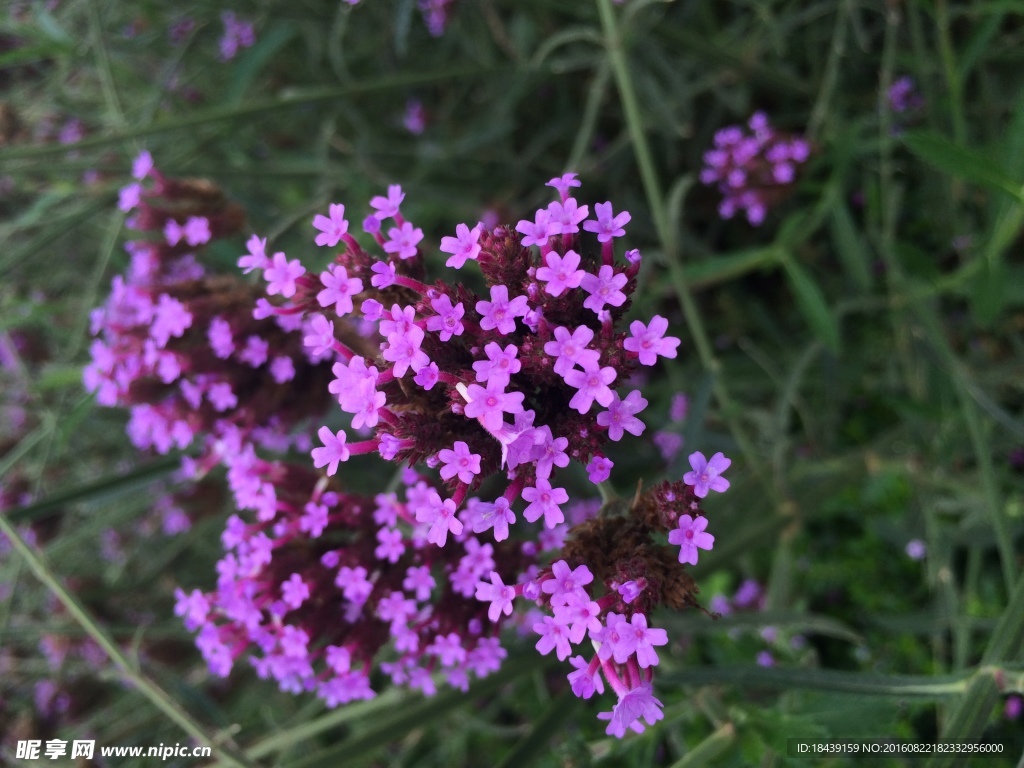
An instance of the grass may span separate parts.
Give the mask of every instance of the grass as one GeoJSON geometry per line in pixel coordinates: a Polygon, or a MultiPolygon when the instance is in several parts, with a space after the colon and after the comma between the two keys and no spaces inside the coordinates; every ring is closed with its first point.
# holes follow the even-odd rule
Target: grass
{"type": "MultiPolygon", "coordinates": [[[[175,44],[167,32],[186,12],[159,2],[66,1],[21,3],[0,20],[0,345],[0,497],[7,507],[0,524],[13,545],[0,559],[0,757],[11,762],[17,740],[95,738],[100,745],[211,743],[219,765],[472,765],[484,754],[506,765],[785,765],[787,737],[958,739],[1003,744],[1003,758],[969,763],[1014,765],[1024,751],[1020,727],[1002,714],[1008,695],[1024,693],[1024,417],[1024,260],[1024,93],[1021,89],[1020,10],[1015,3],[708,0],[597,2],[483,0],[455,4],[444,36],[430,38],[412,0],[363,2],[246,0],[233,9],[256,24],[257,42],[229,63],[217,60],[220,2],[190,3],[194,28],[175,44]],[[328,713],[314,698],[281,693],[244,668],[224,682],[210,677],[172,609],[174,588],[210,587],[227,505],[212,479],[191,530],[170,538],[154,531],[153,500],[163,489],[184,493],[169,463],[136,454],[123,436],[124,416],[84,398],[78,372],[88,358],[89,313],[127,262],[115,196],[142,146],[171,174],[211,178],[246,208],[249,226],[289,253],[308,253],[308,219],[332,201],[360,206],[390,182],[404,185],[410,215],[434,240],[490,209],[513,222],[546,199],[542,182],[569,169],[580,173],[587,197],[633,213],[629,241],[645,255],[637,315],[665,315],[684,345],[646,384],[648,433],[618,456],[611,494],[682,474],[689,450],[732,455],[732,490],[709,505],[718,544],[694,570],[705,603],[753,578],[765,586],[765,613],[740,612],[716,622],[698,613],[658,616],[674,640],[658,671],[666,719],[642,735],[611,741],[594,715],[602,705],[565,698],[565,670],[523,649],[497,677],[429,702],[403,691],[328,713]],[[813,139],[813,155],[791,192],[759,227],[717,216],[718,192],[696,180],[713,133],[766,109],[775,126],[813,139]],[[683,454],[665,462],[649,440],[677,391],[690,396],[683,454]],[[924,100],[919,108],[895,114],[883,94],[902,76],[912,76],[924,100]],[[414,97],[427,108],[427,130],[417,137],[401,127],[405,104],[414,97]],[[80,141],[64,146],[55,136],[73,118],[85,127],[80,141]],[[928,556],[915,562],[903,550],[911,539],[923,540],[928,556]],[[767,650],[777,666],[754,663],[767,650]]],[[[212,268],[232,271],[242,240],[209,252],[212,268]]]]}

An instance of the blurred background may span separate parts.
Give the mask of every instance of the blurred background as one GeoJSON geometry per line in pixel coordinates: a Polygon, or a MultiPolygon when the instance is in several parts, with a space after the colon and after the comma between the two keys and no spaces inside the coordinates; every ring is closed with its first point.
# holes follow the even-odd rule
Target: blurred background
{"type": "MultiPolygon", "coordinates": [[[[983,763],[1016,765],[1024,749],[1024,580],[1024,355],[1024,24],[1019,3],[714,0],[516,0],[251,0],[183,3],[54,0],[5,3],[0,20],[0,573],[0,764],[13,764],[19,739],[94,739],[102,745],[216,744],[219,765],[523,766],[786,765],[786,738],[964,739],[1005,745],[1003,756],[983,763]],[[227,679],[212,678],[175,610],[174,590],[211,589],[230,503],[221,472],[196,483],[179,478],[180,455],[140,452],[128,443],[124,410],[99,406],[81,383],[91,340],[90,315],[129,263],[119,194],[144,148],[166,176],[205,179],[245,212],[240,234],[214,241],[201,255],[207,271],[232,275],[253,231],[317,269],[309,221],[336,201],[363,212],[370,197],[399,182],[407,194],[403,210],[436,243],[460,222],[516,222],[552,198],[547,179],[576,171],[584,198],[632,212],[628,243],[645,254],[634,304],[641,316],[663,315],[683,345],[646,378],[645,435],[620,446],[611,482],[621,494],[689,471],[688,453],[723,451],[733,459],[730,493],[707,501],[718,543],[692,571],[714,620],[699,611],[657,615],[671,638],[657,677],[666,719],[622,741],[605,736],[596,704],[567,697],[566,671],[509,631],[513,653],[500,674],[431,700],[403,690],[329,711],[315,697],[282,693],[242,663],[227,679]],[[774,158],[733,153],[725,128],[753,135],[766,125],[795,149],[774,158]]],[[[145,759],[97,758],[82,765],[149,765],[145,759]]]]}

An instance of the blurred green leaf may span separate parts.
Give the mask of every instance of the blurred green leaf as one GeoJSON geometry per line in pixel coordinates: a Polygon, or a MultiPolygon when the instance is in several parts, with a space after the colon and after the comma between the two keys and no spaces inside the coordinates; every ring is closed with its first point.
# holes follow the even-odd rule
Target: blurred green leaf
{"type": "Polygon", "coordinates": [[[871,259],[865,242],[856,228],[848,208],[843,200],[837,196],[831,211],[830,226],[832,241],[844,269],[856,285],[863,291],[869,291],[872,286],[871,259]]]}
{"type": "Polygon", "coordinates": [[[546,711],[535,719],[529,731],[498,764],[496,768],[518,768],[533,764],[548,748],[548,743],[565,722],[579,710],[581,700],[570,691],[566,691],[553,700],[546,711]]]}
{"type": "Polygon", "coordinates": [[[903,141],[911,151],[923,160],[939,170],[956,177],[1006,193],[1018,201],[1024,201],[1024,188],[1021,183],[1009,177],[1000,165],[981,153],[958,145],[938,134],[922,131],[909,132],[903,136],[903,141]]]}
{"type": "Polygon", "coordinates": [[[107,477],[86,485],[51,495],[35,503],[6,511],[2,514],[14,524],[23,524],[37,520],[66,505],[88,501],[94,501],[112,495],[122,493],[170,474],[181,465],[180,457],[171,456],[146,464],[131,472],[107,477]]]}
{"type": "Polygon", "coordinates": [[[840,339],[838,323],[828,307],[823,293],[808,272],[791,258],[787,257],[782,262],[790,284],[797,301],[798,306],[814,333],[832,353],[838,355],[840,350],[840,339]]]}
{"type": "Polygon", "coordinates": [[[550,659],[534,654],[506,661],[501,670],[484,679],[474,682],[467,694],[457,690],[449,690],[424,700],[417,696],[412,703],[399,707],[366,728],[357,730],[340,743],[285,764],[284,768],[312,768],[316,766],[335,768],[343,761],[345,765],[353,764],[388,744],[404,738],[413,730],[436,723],[449,716],[460,706],[467,705],[476,698],[491,695],[503,686],[521,677],[531,670],[540,668],[551,663],[550,659]]]}
{"type": "Polygon", "coordinates": [[[261,33],[258,42],[242,54],[232,66],[232,75],[223,97],[224,104],[239,105],[246,93],[280,48],[287,44],[298,31],[293,25],[286,23],[278,23],[261,33]]]}
{"type": "Polygon", "coordinates": [[[663,688],[681,685],[710,685],[733,684],[745,688],[761,688],[781,690],[802,689],[933,700],[942,699],[965,691],[974,673],[970,671],[957,675],[930,676],[884,675],[865,672],[846,672],[834,670],[790,667],[731,666],[727,667],[691,667],[656,677],[656,686],[663,688]]]}

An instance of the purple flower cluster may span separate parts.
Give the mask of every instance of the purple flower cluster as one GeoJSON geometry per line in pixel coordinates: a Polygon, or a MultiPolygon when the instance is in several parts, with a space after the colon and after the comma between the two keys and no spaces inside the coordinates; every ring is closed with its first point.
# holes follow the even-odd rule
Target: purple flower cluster
{"type": "Polygon", "coordinates": [[[430,34],[435,37],[439,37],[443,34],[448,22],[449,8],[453,5],[455,0],[418,0],[418,4],[424,18],[424,21],[430,34]]]}
{"type": "MultiPolygon", "coordinates": [[[[606,444],[646,430],[638,416],[648,404],[639,389],[620,391],[618,385],[678,350],[664,317],[625,322],[641,259],[634,249],[618,262],[614,246],[631,217],[605,201],[590,209],[569,193],[580,184],[572,173],[550,181],[559,198],[512,227],[459,224],[439,245],[450,269],[476,262],[485,288],[477,295],[459,280],[427,282],[422,232],[401,213],[405,195],[397,185],[373,199],[362,229],[385,255],[376,258],[352,235],[343,204],[313,218],[316,245],[341,251],[319,275],[253,236],[238,266],[262,273],[267,297],[257,298],[233,280],[207,277],[189,253],[240,220],[212,190],[164,178],[143,155],[120,199],[133,227],[151,235],[130,245],[132,268],[94,318],[98,339],[85,380],[104,403],[132,406],[131,434],[137,445],[165,450],[202,437],[206,454],[192,463],[196,477],[220,462],[237,510],[226,524],[215,590],[177,591],[177,608],[213,673],[224,677],[246,653],[258,674],[290,692],[314,691],[330,706],[373,696],[371,673],[378,668],[395,683],[433,694],[437,671],[456,689],[498,668],[505,653],[497,637],[518,596],[537,603],[534,611],[515,617],[540,636],[538,651],[572,659],[572,690],[587,699],[607,684],[618,697],[606,731],[619,737],[662,719],[651,681],[668,633],[648,623],[657,606],[678,610],[696,605],[697,587],[684,568],[715,543],[699,500],[728,488],[725,456],[693,453],[683,482],[663,483],[601,518],[588,502],[572,502],[559,474],[575,459],[598,484],[612,471],[606,444]],[[335,476],[358,453],[404,463],[397,490],[366,497],[345,493],[335,476]],[[292,447],[309,452],[313,467],[263,455],[292,447]],[[572,649],[589,637],[597,653],[590,659],[572,649]],[[341,408],[327,415],[332,394],[341,408]]],[[[684,417],[683,401],[672,404],[673,419],[684,417]]]]}
{"type": "Polygon", "coordinates": [[[326,381],[327,366],[302,346],[301,318],[255,319],[252,314],[255,291],[236,278],[208,275],[195,258],[196,248],[237,231],[244,215],[208,182],[169,179],[154,168],[149,153],[142,153],[133,166],[136,181],[121,190],[120,209],[130,213],[126,225],[138,235],[125,246],[132,258],[127,274],[115,277],[106,304],[92,312],[92,360],[83,373],[84,383],[101,405],[130,407],[129,436],[137,447],[164,453],[189,446],[198,435],[210,443],[229,434],[275,446],[289,446],[291,426],[310,415],[323,413],[324,398],[316,396],[326,381]],[[290,395],[299,390],[312,393],[300,399],[290,395]]]}
{"type": "Polygon", "coordinates": [[[397,685],[407,685],[431,696],[435,691],[434,672],[441,670],[448,685],[465,690],[471,674],[480,678],[498,669],[506,653],[498,642],[499,617],[486,621],[487,609],[473,598],[477,581],[493,569],[519,570],[531,562],[516,546],[485,544],[465,531],[442,549],[431,543],[432,523],[419,521],[422,511],[439,506],[438,491],[412,469],[401,473],[403,499],[393,492],[366,498],[345,494],[306,466],[260,459],[251,447],[225,450],[229,484],[239,509],[252,508],[251,498],[259,498],[254,521],[232,515],[221,538],[227,552],[217,565],[217,588],[212,592],[178,590],[176,611],[188,629],[198,632],[196,642],[214,675],[227,676],[238,657],[247,651],[259,677],[274,679],[284,692],[315,691],[329,707],[375,696],[369,677],[378,666],[397,685]]]}
{"type": "Polygon", "coordinates": [[[750,118],[747,125],[749,133],[741,126],[732,126],[719,130],[714,136],[714,148],[704,154],[705,166],[700,175],[701,182],[707,185],[716,184],[724,197],[718,208],[722,218],[731,219],[737,212],[745,211],[748,222],[756,227],[763,222],[769,210],[783,198],[796,178],[799,167],[808,159],[812,148],[803,138],[778,132],[770,126],[767,116],[762,112],[756,112],[750,118]]]}
{"type": "MultiPolygon", "coordinates": [[[[675,358],[679,340],[667,335],[668,320],[655,315],[650,322],[632,321],[628,333],[617,329],[634,289],[641,256],[635,250],[627,253],[625,265],[614,262],[613,240],[623,236],[629,213],[613,213],[610,202],[595,205],[596,218],[568,192],[580,183],[570,174],[550,182],[561,198],[512,228],[461,225],[439,245],[453,269],[476,261],[486,283],[486,295],[475,295],[457,281],[423,283],[422,231],[404,218],[399,208],[405,196],[397,185],[370,201],[375,212],[362,225],[389,257],[378,261],[351,236],[344,206],[336,204],[313,221],[320,247],[345,247],[317,282],[296,260],[242,259],[242,267],[262,266],[270,294],[290,300],[281,305],[261,301],[261,311],[282,316],[309,313],[312,332],[304,339],[312,351],[336,355],[330,389],[356,430],[373,429],[372,439],[349,444],[345,431],[320,430],[322,444],[312,458],[332,475],[350,455],[375,451],[388,460],[442,464],[447,490],[444,507],[423,515],[446,521],[452,533],[459,521],[454,515],[469,493],[490,476],[506,474],[506,491],[468,521],[476,534],[491,530],[499,542],[517,518],[511,507],[520,498],[529,503],[522,514],[529,523],[542,518],[549,529],[562,522],[566,491],[555,484],[555,471],[575,459],[586,466],[593,483],[607,479],[612,463],[601,452],[606,443],[644,432],[645,425],[637,416],[648,404],[637,389],[623,396],[615,388],[641,366],[653,366],[660,357],[675,358]],[[380,359],[367,359],[334,338],[334,323],[324,312],[339,318],[354,314],[378,326],[382,338],[380,359]],[[596,258],[583,255],[581,231],[594,233],[600,246],[596,258]]],[[[438,528],[434,537],[443,545],[444,533],[438,528]]]]}
{"type": "MultiPolygon", "coordinates": [[[[391,496],[384,508],[370,506],[373,525],[360,534],[377,563],[330,554],[325,564],[307,557],[307,571],[275,570],[260,606],[320,593],[332,577],[346,599],[346,618],[358,622],[366,594],[377,621],[402,617],[376,645],[353,641],[346,649],[373,647],[364,655],[364,673],[385,641],[399,659],[381,664],[395,682],[416,685],[436,662],[460,685],[480,636],[497,640],[493,628],[442,621],[414,640],[406,618],[423,609],[404,580],[409,569],[440,559],[452,590],[483,601],[491,626],[510,615],[514,598],[524,596],[553,611],[532,627],[542,636],[537,649],[566,658],[587,635],[604,649],[573,679],[578,694],[588,697],[606,681],[619,697],[607,731],[618,736],[662,717],[651,687],[651,671],[667,633],[649,626],[647,617],[657,604],[678,609],[694,605],[696,588],[681,566],[714,545],[698,501],[711,490],[725,491],[728,459],[694,454],[692,478],[645,493],[626,517],[565,521],[569,492],[557,482],[557,472],[575,460],[586,466],[592,483],[607,479],[613,464],[602,452],[606,443],[645,431],[638,415],[648,403],[637,388],[623,395],[615,387],[643,367],[676,356],[679,340],[667,335],[668,321],[658,316],[619,328],[635,287],[641,256],[634,250],[617,263],[613,241],[623,236],[631,215],[602,202],[589,209],[569,193],[579,182],[571,173],[550,181],[559,198],[512,227],[461,224],[439,244],[447,266],[458,270],[475,261],[486,288],[481,296],[454,280],[428,283],[421,244],[425,234],[400,211],[405,195],[398,185],[369,201],[373,212],[361,226],[386,256],[377,259],[352,235],[343,204],[334,204],[313,219],[317,246],[342,249],[318,278],[285,254],[250,253],[238,262],[243,269],[262,269],[271,301],[260,299],[257,315],[307,316],[307,348],[335,359],[330,391],[362,440],[351,442],[345,428],[321,426],[312,462],[327,473],[320,490],[351,456],[368,453],[437,470],[437,486],[418,480],[406,490],[404,503],[391,496]],[[354,316],[379,331],[380,355],[359,354],[336,336],[336,324],[354,316]],[[515,544],[509,533],[518,520],[542,524],[536,540],[515,544]],[[491,501],[469,496],[488,479],[501,477],[506,490],[491,501]],[[547,568],[534,561],[539,552],[561,550],[562,558],[547,568]],[[371,572],[388,585],[378,591],[366,581],[371,572]],[[594,234],[597,248],[586,248],[583,232],[594,234]],[[658,531],[678,547],[655,543],[658,531]],[[493,545],[474,537],[490,531],[493,545]]],[[[315,524],[276,519],[273,534],[288,541],[299,532],[318,535],[326,519],[323,511],[315,524]]],[[[322,508],[316,498],[280,504],[256,516],[268,524],[282,509],[322,508]]],[[[225,669],[229,656],[221,649],[246,645],[234,636],[211,645],[225,669]]],[[[266,671],[285,685],[299,685],[275,662],[266,671]]],[[[257,559],[265,559],[274,539],[263,531],[257,559]]],[[[321,673],[303,687],[326,685],[321,673]]],[[[304,629],[307,641],[324,635],[304,629]]],[[[358,527],[350,513],[345,527],[358,527]]]]}
{"type": "Polygon", "coordinates": [[[238,19],[233,11],[224,11],[221,15],[221,19],[224,26],[224,32],[219,42],[220,57],[223,62],[233,59],[237,54],[240,48],[248,48],[255,44],[255,32],[252,22],[238,19]]]}
{"type": "Polygon", "coordinates": [[[913,78],[907,76],[903,76],[894,81],[887,91],[887,99],[892,112],[900,114],[921,109],[924,105],[924,100],[918,90],[913,78]]]}

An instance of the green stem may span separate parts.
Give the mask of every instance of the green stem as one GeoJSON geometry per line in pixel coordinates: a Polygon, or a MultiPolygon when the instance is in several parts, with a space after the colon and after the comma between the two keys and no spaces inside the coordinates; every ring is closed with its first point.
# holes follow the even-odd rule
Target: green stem
{"type": "Polygon", "coordinates": [[[678,242],[671,229],[665,199],[656,173],[652,154],[644,130],[642,117],[610,0],[596,0],[604,33],[607,53],[619,92],[622,108],[653,221],[664,252],[664,258],[681,305],[687,326],[703,366],[713,376],[713,390],[729,429],[754,473],[769,491],[773,500],[777,494],[771,485],[767,470],[738,420],[738,412],[721,377],[721,365],[714,355],[711,342],[696,304],[692,296],[680,259],[678,242]]]}
{"type": "MultiPolygon", "coordinates": [[[[75,149],[79,151],[121,143],[132,139],[186,129],[219,121],[253,117],[277,110],[321,102],[328,102],[366,93],[388,90],[399,90],[426,84],[480,76],[497,72],[499,67],[459,67],[436,71],[410,73],[367,80],[347,86],[289,90],[279,97],[237,106],[219,107],[197,111],[190,114],[101,136],[86,138],[76,144],[75,149]]],[[[15,148],[0,153],[0,164],[16,159],[40,157],[66,152],[68,147],[55,143],[45,145],[15,148]]]]}
{"type": "Polygon", "coordinates": [[[940,52],[947,85],[955,140],[961,147],[966,141],[966,125],[961,90],[961,83],[955,59],[955,55],[950,32],[950,21],[947,0],[937,0],[935,9],[940,52]]]}

